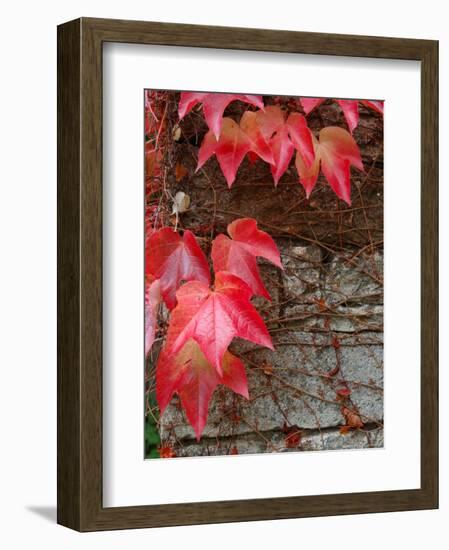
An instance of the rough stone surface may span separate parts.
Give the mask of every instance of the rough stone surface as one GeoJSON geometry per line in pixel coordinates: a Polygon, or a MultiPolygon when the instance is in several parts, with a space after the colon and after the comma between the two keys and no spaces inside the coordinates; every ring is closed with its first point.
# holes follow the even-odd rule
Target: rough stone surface
{"type": "Polygon", "coordinates": [[[374,448],[382,448],[384,444],[383,435],[383,429],[377,429],[362,431],[353,431],[342,435],[338,429],[319,432],[305,432],[301,434],[297,446],[288,445],[288,436],[279,431],[260,436],[256,434],[248,434],[235,438],[223,438],[218,446],[216,439],[205,439],[202,445],[193,444],[188,442],[183,442],[178,448],[177,457],[195,457],[212,455],[249,454],[279,452],[292,452],[323,451],[374,448]]]}
{"type": "MultiPolygon", "coordinates": [[[[345,340],[345,344],[338,351],[328,342],[318,346],[299,344],[303,335],[299,332],[289,333],[287,344],[282,336],[275,343],[276,351],[256,349],[243,355],[249,363],[248,379],[250,396],[249,402],[224,388],[215,394],[210,406],[209,420],[203,433],[205,437],[223,437],[256,431],[264,432],[282,428],[285,423],[307,429],[316,429],[344,425],[340,402],[337,397],[337,389],[347,386],[351,391],[352,407],[358,410],[364,422],[382,421],[383,415],[382,386],[383,382],[382,344],[363,346],[354,338],[345,340]],[[337,353],[341,371],[335,377],[326,377],[337,365],[337,353]]],[[[171,430],[178,440],[194,438],[193,430],[186,421],[181,407],[173,405],[168,408],[163,417],[163,437],[170,437],[171,430]]],[[[242,351],[237,343],[232,351],[238,353],[242,351]]]]}
{"type": "Polygon", "coordinates": [[[347,263],[351,256],[346,253],[323,264],[321,250],[316,246],[289,246],[288,242],[279,240],[285,271],[281,272],[264,263],[261,267],[262,278],[273,299],[271,303],[258,298],[258,306],[272,332],[275,351],[264,349],[242,340],[235,340],[230,348],[246,362],[250,396],[249,402],[222,386],[214,395],[209,408],[209,418],[199,444],[195,442],[194,434],[176,397],[161,418],[161,436],[164,441],[182,446],[185,453],[196,455],[224,453],[228,441],[241,453],[256,453],[261,449],[282,450],[286,427],[295,426],[305,433],[301,440],[301,450],[381,446],[383,441],[379,436],[383,420],[383,304],[381,285],[369,275],[373,272],[380,281],[382,276],[382,256],[378,253],[359,257],[357,262],[347,263]],[[342,436],[338,430],[346,421],[341,409],[343,405],[358,415],[364,424],[375,427],[370,432],[371,439],[362,431],[342,436]],[[350,396],[342,400],[337,392],[350,389],[350,396]]]}

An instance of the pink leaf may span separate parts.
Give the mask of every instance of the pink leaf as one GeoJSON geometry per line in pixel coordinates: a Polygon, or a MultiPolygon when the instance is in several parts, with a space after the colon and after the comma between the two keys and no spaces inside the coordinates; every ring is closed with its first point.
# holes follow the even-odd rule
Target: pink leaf
{"type": "Polygon", "coordinates": [[[216,237],[212,244],[212,258],[215,271],[227,271],[239,277],[247,284],[254,294],[263,296],[270,300],[270,296],[264,286],[259,273],[256,257],[263,257],[282,269],[279,251],[273,239],[265,232],[258,229],[256,220],[249,218],[241,218],[228,225],[228,232],[231,238],[221,234],[216,237]]]}
{"type": "Polygon", "coordinates": [[[315,159],[315,154],[313,142],[313,137],[312,133],[308,127],[306,120],[303,115],[294,112],[289,115],[287,121],[287,125],[291,141],[296,149],[301,155],[305,163],[308,167],[312,166],[315,159]]]}
{"type": "Polygon", "coordinates": [[[351,133],[357,126],[359,121],[358,102],[357,100],[337,100],[337,102],[343,111],[349,129],[351,133]]]}
{"type": "Polygon", "coordinates": [[[314,151],[312,141],[312,135],[303,116],[298,113],[291,113],[286,122],[283,111],[277,106],[270,106],[265,108],[265,112],[257,112],[257,122],[264,137],[269,143],[272,153],[274,162],[271,167],[271,171],[276,186],[289,165],[295,148],[299,149],[303,157],[304,162],[309,166],[313,162],[314,156],[314,151]]]}
{"type": "Polygon", "coordinates": [[[246,153],[250,151],[252,146],[251,141],[236,122],[229,118],[224,118],[222,130],[218,141],[210,130],[205,136],[199,150],[197,170],[201,168],[206,161],[215,153],[224,176],[230,189],[235,179],[238,169],[246,153]]]}
{"type": "Polygon", "coordinates": [[[300,100],[302,106],[306,115],[307,115],[314,109],[326,100],[323,98],[307,98],[301,97],[300,100]]]}
{"type": "Polygon", "coordinates": [[[194,339],[199,345],[206,358],[217,370],[221,374],[224,353],[234,337],[240,337],[260,345],[273,349],[270,336],[262,319],[250,302],[252,291],[241,279],[227,272],[217,272],[215,280],[215,290],[210,290],[208,286],[203,283],[196,281],[188,282],[179,289],[177,293],[178,306],[173,310],[171,317],[167,345],[170,352],[176,354],[190,338],[194,339]],[[172,342],[170,334],[179,334],[172,342]]]}
{"type": "Polygon", "coordinates": [[[182,237],[167,226],[149,236],[146,247],[146,273],[151,275],[160,280],[162,297],[170,310],[176,305],[176,292],[182,281],[189,281],[194,280],[201,281],[208,285],[210,281],[210,274],[207,259],[198,244],[194,235],[187,229],[182,237]]]}
{"type": "Polygon", "coordinates": [[[326,127],[321,130],[318,142],[314,137],[315,157],[315,161],[311,167],[307,167],[302,159],[301,155],[297,154],[296,159],[296,165],[301,183],[305,189],[308,198],[315,185],[318,176],[320,165],[323,173],[327,180],[338,197],[351,205],[350,192],[350,164],[363,171],[363,165],[358,146],[350,134],[344,129],[337,127],[326,127]]]}
{"type": "Polygon", "coordinates": [[[258,124],[258,112],[247,111],[243,115],[240,121],[240,127],[249,139],[251,148],[248,154],[250,156],[254,154],[258,156],[267,163],[273,164],[274,161],[271,149],[264,136],[258,124]]]}
{"type": "Polygon", "coordinates": [[[171,354],[165,350],[161,351],[156,370],[156,394],[161,413],[165,410],[173,394],[177,392],[180,398],[188,419],[194,430],[198,441],[207,421],[209,401],[217,385],[222,384],[227,386],[237,393],[248,399],[249,395],[245,370],[241,361],[229,352],[225,352],[222,363],[222,375],[208,362],[197,342],[190,338],[177,354],[171,354]]]}
{"type": "Polygon", "coordinates": [[[208,126],[218,141],[221,133],[223,113],[228,105],[233,101],[238,100],[263,109],[264,108],[262,96],[238,94],[208,93],[186,92],[181,92],[180,101],[178,107],[179,118],[181,119],[198,103],[202,103],[204,116],[208,126]]]}

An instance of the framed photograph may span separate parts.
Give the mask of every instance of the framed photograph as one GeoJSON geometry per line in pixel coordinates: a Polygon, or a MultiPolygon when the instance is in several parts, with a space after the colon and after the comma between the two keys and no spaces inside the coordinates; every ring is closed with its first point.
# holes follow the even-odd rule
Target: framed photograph
{"type": "Polygon", "coordinates": [[[432,41],[81,18],[58,26],[58,523],[80,531],[149,527],[425,509],[438,507],[438,235],[438,42],[432,41]]]}

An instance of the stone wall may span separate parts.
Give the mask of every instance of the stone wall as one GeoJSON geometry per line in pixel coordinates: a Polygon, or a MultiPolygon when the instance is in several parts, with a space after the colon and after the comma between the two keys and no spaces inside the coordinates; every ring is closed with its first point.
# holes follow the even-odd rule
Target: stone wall
{"type": "Polygon", "coordinates": [[[241,341],[234,341],[232,352],[243,358],[247,366],[250,394],[249,402],[223,387],[215,395],[211,403],[208,422],[200,442],[196,440],[176,397],[161,419],[161,435],[164,442],[176,448],[177,456],[195,456],[211,454],[244,453],[372,447],[383,446],[383,345],[382,338],[383,316],[383,296],[381,284],[383,257],[380,252],[360,254],[354,257],[349,251],[323,260],[321,249],[316,245],[300,246],[283,239],[277,239],[285,271],[279,272],[266,264],[261,265],[262,276],[273,299],[272,304],[257,298],[273,338],[275,352],[241,341]],[[360,418],[364,429],[341,433],[340,427],[347,423],[343,407],[360,418]]]}

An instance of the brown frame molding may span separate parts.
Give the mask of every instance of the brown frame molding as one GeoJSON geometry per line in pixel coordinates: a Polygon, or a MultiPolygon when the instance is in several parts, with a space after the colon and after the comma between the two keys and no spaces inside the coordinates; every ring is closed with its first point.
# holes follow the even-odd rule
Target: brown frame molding
{"type": "Polygon", "coordinates": [[[58,523],[80,531],[166,526],[426,509],[438,508],[438,120],[438,41],[342,35],[115,20],[82,18],[58,26],[58,471],[58,523]],[[421,489],[410,490],[258,499],[253,500],[104,508],[102,504],[102,45],[105,41],[166,45],[397,59],[421,61],[422,142],[421,224],[422,279],[421,286],[421,418],[426,420],[421,425],[421,489]]]}

